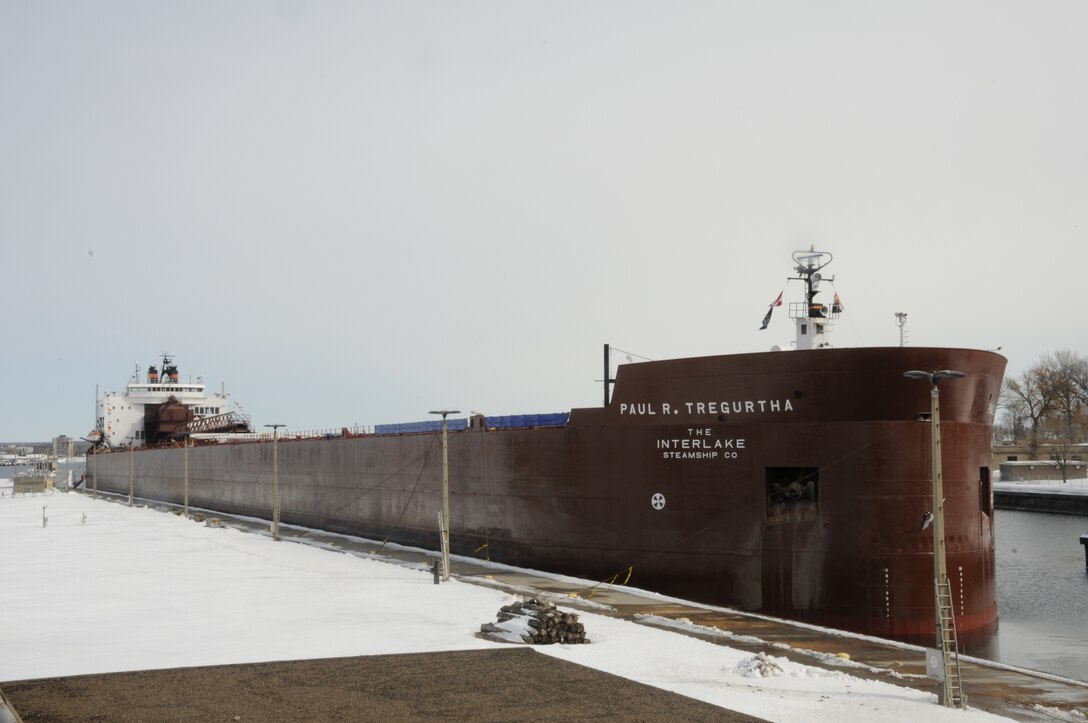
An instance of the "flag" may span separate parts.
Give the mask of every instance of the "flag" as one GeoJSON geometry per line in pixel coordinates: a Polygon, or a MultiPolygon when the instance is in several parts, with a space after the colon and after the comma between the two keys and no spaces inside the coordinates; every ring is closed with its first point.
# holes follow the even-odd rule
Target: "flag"
{"type": "Polygon", "coordinates": [[[836,290],[834,296],[832,309],[832,313],[840,313],[844,311],[844,307],[838,294],[836,290]]]}
{"type": "Polygon", "coordinates": [[[776,306],[781,306],[784,289],[778,295],[775,301],[770,306],[761,324],[760,330],[765,330],[769,325],[773,311],[776,306]]]}

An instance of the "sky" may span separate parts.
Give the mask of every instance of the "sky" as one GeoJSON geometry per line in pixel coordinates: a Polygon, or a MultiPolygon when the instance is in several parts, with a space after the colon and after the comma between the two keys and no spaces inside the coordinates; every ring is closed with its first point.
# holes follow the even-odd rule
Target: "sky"
{"type": "Polygon", "coordinates": [[[0,293],[5,332],[0,372],[8,387],[0,411],[0,441],[85,435],[94,425],[94,391],[121,390],[132,373],[170,351],[183,375],[226,388],[258,425],[281,422],[295,431],[419,420],[439,408],[499,414],[555,412],[600,404],[603,343],[638,361],[788,348],[795,332],[782,308],[765,332],[758,325],[780,290],[796,301],[801,287],[787,283],[793,251],[814,246],[835,254],[827,272],[847,309],[832,339],[837,346],[891,346],[900,342],[894,313],[907,312],[909,345],[1002,349],[1014,376],[1057,348],[1088,354],[1088,332],[1076,322],[1088,252],[1088,106],[1087,5],[1076,0],[915,2],[572,2],[561,0],[434,2],[19,2],[0,0],[0,293]]]}
{"type": "MultiPolygon", "coordinates": [[[[67,493],[10,495],[0,496],[0,548],[11,553],[0,556],[0,608],[21,613],[0,617],[0,642],[21,654],[0,656],[0,681],[167,668],[367,655],[489,648],[508,644],[476,638],[481,624],[495,621],[499,608],[518,599],[509,593],[456,580],[435,587],[430,572],[419,564],[398,565],[293,542],[272,543],[268,535],[212,527],[168,513],[67,493]],[[72,600],[79,600],[79,615],[70,614],[72,600]]],[[[843,720],[982,722],[1008,720],[976,710],[961,711],[937,706],[935,694],[849,675],[849,669],[835,670],[799,664],[772,653],[759,660],[750,653],[665,630],[578,609],[559,608],[579,615],[591,644],[536,646],[539,652],[769,720],[838,723],[843,720]]]]}

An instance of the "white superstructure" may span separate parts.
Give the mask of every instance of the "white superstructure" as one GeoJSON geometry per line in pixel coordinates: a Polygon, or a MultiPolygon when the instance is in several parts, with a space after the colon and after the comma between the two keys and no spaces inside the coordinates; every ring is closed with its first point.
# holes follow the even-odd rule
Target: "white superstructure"
{"type": "Polygon", "coordinates": [[[102,436],[104,442],[111,446],[142,446],[147,443],[146,417],[149,407],[157,410],[172,398],[191,411],[191,419],[201,419],[233,411],[228,393],[207,393],[201,376],[194,382],[181,382],[177,369],[169,355],[163,354],[161,372],[153,365],[149,367],[145,380],[141,382],[139,366],[132,376],[123,392],[107,392],[97,402],[96,429],[102,436]]]}

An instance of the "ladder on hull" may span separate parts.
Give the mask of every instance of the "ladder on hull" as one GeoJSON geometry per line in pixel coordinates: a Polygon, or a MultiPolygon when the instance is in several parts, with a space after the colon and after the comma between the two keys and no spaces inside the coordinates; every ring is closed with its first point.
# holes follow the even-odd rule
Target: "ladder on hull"
{"type": "Polygon", "coordinates": [[[967,695],[963,692],[959,660],[958,643],[950,582],[946,576],[937,584],[937,609],[939,617],[937,628],[939,648],[941,655],[944,674],[939,694],[939,704],[955,708],[965,708],[967,695]]]}

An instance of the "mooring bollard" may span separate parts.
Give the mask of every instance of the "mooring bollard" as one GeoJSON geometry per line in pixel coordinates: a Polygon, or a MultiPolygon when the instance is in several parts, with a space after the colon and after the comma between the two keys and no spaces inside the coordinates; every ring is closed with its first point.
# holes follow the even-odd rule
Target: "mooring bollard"
{"type": "Polygon", "coordinates": [[[438,585],[440,582],[439,565],[439,561],[436,559],[432,561],[433,584],[438,585]]]}

